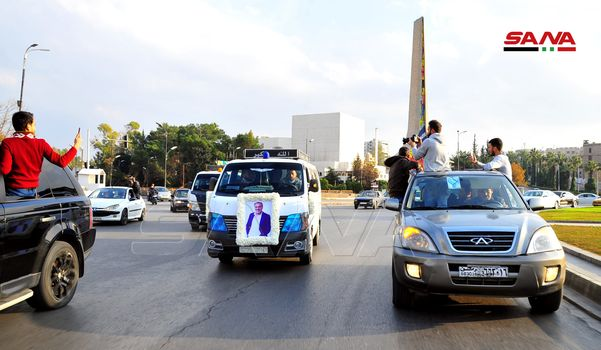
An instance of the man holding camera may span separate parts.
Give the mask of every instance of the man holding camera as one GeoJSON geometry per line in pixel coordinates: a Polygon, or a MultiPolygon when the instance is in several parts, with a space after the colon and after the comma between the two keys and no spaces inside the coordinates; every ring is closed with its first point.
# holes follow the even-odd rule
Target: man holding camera
{"type": "Polygon", "coordinates": [[[485,170],[495,170],[500,172],[504,174],[512,181],[512,171],[511,164],[507,156],[502,151],[503,143],[500,138],[492,138],[488,143],[487,148],[488,154],[494,156],[491,162],[485,163],[479,162],[473,154],[471,156],[471,160],[473,164],[481,167],[485,170]]]}
{"type": "Polygon", "coordinates": [[[427,137],[423,142],[419,136],[415,140],[416,146],[413,150],[413,157],[417,160],[424,159],[424,163],[423,167],[425,172],[446,171],[450,171],[449,161],[446,152],[446,147],[440,134],[442,127],[441,123],[436,120],[432,120],[428,122],[427,137]]]}
{"type": "Polygon", "coordinates": [[[407,157],[409,150],[406,146],[399,149],[398,155],[391,157],[385,160],[384,165],[390,168],[389,175],[388,189],[390,197],[394,198],[398,198],[400,202],[402,201],[408,188],[408,184],[412,170],[419,170],[419,165],[417,162],[410,160],[407,157]]]}

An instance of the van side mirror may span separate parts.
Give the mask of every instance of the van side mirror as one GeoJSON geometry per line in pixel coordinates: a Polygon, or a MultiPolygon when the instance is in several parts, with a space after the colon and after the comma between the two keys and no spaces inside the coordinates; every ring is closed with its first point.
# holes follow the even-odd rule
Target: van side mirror
{"type": "Polygon", "coordinates": [[[398,212],[400,207],[400,202],[398,198],[391,197],[385,200],[385,208],[389,210],[396,211],[398,212]]]}
{"type": "Polygon", "coordinates": [[[213,177],[211,177],[209,181],[209,186],[208,191],[214,191],[217,182],[217,178],[213,177]]]}
{"type": "Polygon", "coordinates": [[[310,179],[309,184],[309,192],[318,192],[319,190],[319,185],[316,179],[310,179]]]}

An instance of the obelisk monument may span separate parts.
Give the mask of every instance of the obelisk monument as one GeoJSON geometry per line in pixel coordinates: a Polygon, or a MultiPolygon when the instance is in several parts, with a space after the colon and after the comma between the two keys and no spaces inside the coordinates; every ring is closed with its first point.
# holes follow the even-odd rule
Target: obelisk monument
{"type": "Polygon", "coordinates": [[[424,18],[421,17],[414,22],[413,37],[413,45],[411,71],[410,93],[409,104],[408,122],[407,137],[416,134],[421,137],[425,137],[427,120],[426,113],[426,96],[425,73],[425,59],[424,36],[424,18]]]}

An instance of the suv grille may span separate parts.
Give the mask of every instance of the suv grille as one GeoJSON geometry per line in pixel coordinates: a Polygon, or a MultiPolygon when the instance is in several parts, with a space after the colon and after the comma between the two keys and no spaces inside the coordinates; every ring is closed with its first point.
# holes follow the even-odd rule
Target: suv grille
{"type": "MultiPolygon", "coordinates": [[[[223,218],[228,229],[228,233],[231,234],[235,235],[237,230],[237,217],[235,216],[224,216],[223,218]]],[[[283,227],[285,222],[287,218],[287,216],[280,216],[279,219],[280,229],[283,227]]]]}
{"type": "Polygon", "coordinates": [[[446,232],[454,249],[458,251],[477,252],[502,252],[509,251],[512,247],[515,236],[515,232],[505,231],[497,231],[481,232],[471,231],[465,232],[446,232]]]}

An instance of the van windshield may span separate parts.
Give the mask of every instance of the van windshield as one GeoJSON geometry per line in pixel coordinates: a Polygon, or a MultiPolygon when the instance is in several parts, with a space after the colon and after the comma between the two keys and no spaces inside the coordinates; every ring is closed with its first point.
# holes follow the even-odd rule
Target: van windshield
{"type": "Polygon", "coordinates": [[[207,191],[209,188],[209,183],[211,178],[216,178],[216,179],[220,176],[217,174],[201,174],[197,175],[192,188],[192,191],[207,191]]]}
{"type": "Polygon", "coordinates": [[[217,195],[235,196],[239,193],[267,193],[276,192],[283,196],[296,196],[304,194],[304,178],[301,164],[295,163],[250,163],[244,163],[228,164],[225,169],[216,190],[217,195]]]}

